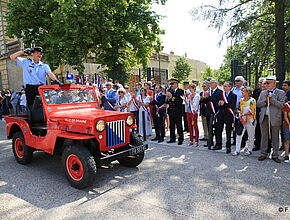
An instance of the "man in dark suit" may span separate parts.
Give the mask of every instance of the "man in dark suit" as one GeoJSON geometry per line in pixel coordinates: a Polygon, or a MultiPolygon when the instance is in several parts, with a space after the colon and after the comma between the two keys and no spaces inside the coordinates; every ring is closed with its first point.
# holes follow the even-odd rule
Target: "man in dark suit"
{"type": "MultiPolygon", "coordinates": [[[[183,109],[181,110],[183,110],[182,114],[184,127],[184,131],[189,132],[188,124],[187,122],[187,118],[185,110],[185,105],[183,102],[182,106],[183,104],[183,109]]],[[[190,93],[189,88],[189,82],[185,81],[184,83],[183,81],[183,85],[184,95],[186,95],[190,93]]]]}
{"type": "Polygon", "coordinates": [[[160,84],[156,84],[155,87],[155,95],[152,99],[150,104],[153,106],[152,113],[153,117],[153,121],[155,130],[156,136],[152,141],[154,141],[158,140],[158,143],[160,143],[164,141],[165,133],[165,124],[166,108],[165,104],[166,98],[165,94],[162,93],[163,88],[162,87],[160,84]]]}
{"type": "MultiPolygon", "coordinates": [[[[260,122],[259,119],[260,112],[260,108],[257,107],[256,110],[256,119],[257,123],[255,129],[255,139],[254,143],[255,147],[254,146],[253,151],[255,151],[260,150],[261,138],[260,122]]],[[[265,78],[260,78],[258,84],[258,88],[253,91],[253,97],[256,101],[257,102],[262,90],[262,85],[265,78]]]]}
{"type": "Polygon", "coordinates": [[[167,100],[167,104],[169,105],[168,110],[169,117],[170,121],[170,141],[167,142],[170,143],[174,143],[176,140],[175,127],[177,128],[177,132],[179,136],[178,141],[178,145],[182,145],[184,138],[182,126],[182,107],[183,99],[180,97],[184,95],[184,91],[183,90],[178,88],[178,85],[179,81],[175,79],[171,79],[171,87],[166,94],[168,99],[167,100]]]}
{"type": "Polygon", "coordinates": [[[233,86],[232,82],[225,82],[223,85],[224,92],[221,93],[219,102],[218,103],[220,109],[217,115],[216,134],[216,142],[217,140],[216,146],[212,149],[214,150],[218,150],[222,149],[222,134],[224,126],[225,123],[226,125],[226,153],[230,153],[231,151],[231,134],[233,127],[233,126],[235,119],[234,111],[235,109],[237,99],[237,95],[232,92],[231,90],[233,86]]]}
{"type": "Polygon", "coordinates": [[[206,119],[208,127],[209,134],[209,138],[206,145],[205,146],[206,148],[207,146],[210,151],[213,144],[213,136],[214,132],[213,131],[216,125],[215,120],[216,122],[216,116],[219,110],[219,104],[218,106],[219,99],[221,95],[222,92],[223,91],[218,88],[217,89],[218,81],[215,79],[211,79],[210,82],[210,87],[209,91],[205,92],[204,98],[200,101],[205,104],[206,104],[206,112],[205,110],[206,119]]]}

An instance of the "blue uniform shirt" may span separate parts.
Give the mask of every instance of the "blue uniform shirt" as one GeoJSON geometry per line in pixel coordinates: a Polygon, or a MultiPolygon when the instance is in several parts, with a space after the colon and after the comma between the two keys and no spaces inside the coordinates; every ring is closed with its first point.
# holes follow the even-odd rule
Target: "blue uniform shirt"
{"type": "Polygon", "coordinates": [[[27,58],[18,57],[16,63],[16,65],[22,67],[23,69],[23,74],[24,84],[25,84],[35,85],[46,84],[46,76],[51,70],[48,64],[46,64],[40,61],[39,62],[38,64],[34,62],[34,60],[27,58]]]}
{"type": "Polygon", "coordinates": [[[236,108],[238,108],[240,100],[243,96],[242,95],[242,90],[244,87],[243,86],[239,88],[234,87],[232,90],[233,93],[237,95],[236,106],[236,108]]]}

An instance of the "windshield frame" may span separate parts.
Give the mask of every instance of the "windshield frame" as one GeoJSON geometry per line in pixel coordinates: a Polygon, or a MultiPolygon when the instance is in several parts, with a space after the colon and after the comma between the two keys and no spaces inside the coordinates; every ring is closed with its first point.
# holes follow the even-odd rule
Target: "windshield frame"
{"type": "MultiPolygon", "coordinates": [[[[88,87],[84,88],[78,87],[71,88],[71,87],[69,88],[62,88],[58,89],[50,88],[46,88],[42,90],[43,95],[43,99],[45,103],[45,105],[50,106],[55,106],[72,105],[80,105],[96,103],[98,102],[98,99],[94,90],[94,89],[88,87]],[[51,104],[48,102],[47,101],[47,97],[46,92],[49,91],[63,92],[66,91],[74,91],[74,90],[79,92],[76,93],[78,93],[82,91],[91,91],[91,94],[94,100],[90,101],[82,102],[77,102],[75,101],[67,103],[55,103],[51,104]]],[[[61,94],[56,94],[59,95],[61,94]]],[[[60,95],[59,97],[61,97],[60,95]]]]}

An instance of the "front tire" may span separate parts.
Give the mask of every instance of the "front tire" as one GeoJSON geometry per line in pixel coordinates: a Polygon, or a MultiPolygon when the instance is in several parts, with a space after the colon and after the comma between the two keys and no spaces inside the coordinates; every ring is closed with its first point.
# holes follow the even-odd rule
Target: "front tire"
{"type": "MultiPolygon", "coordinates": [[[[119,163],[124,166],[132,168],[137,166],[143,161],[144,157],[144,152],[138,154],[133,156],[129,156],[118,160],[119,163]]],[[[136,134],[132,133],[130,139],[130,144],[133,146],[138,146],[143,144],[142,140],[136,134]]]]}
{"type": "Polygon", "coordinates": [[[62,154],[62,164],[64,168],[66,177],[71,185],[76,188],[79,189],[85,188],[92,185],[96,177],[97,169],[95,161],[93,156],[85,146],[81,145],[68,145],[64,150],[62,154]]]}
{"type": "Polygon", "coordinates": [[[16,132],[13,136],[12,143],[12,147],[14,156],[16,160],[19,164],[25,165],[31,162],[33,158],[33,149],[30,147],[25,145],[25,141],[22,132],[16,132]]]}

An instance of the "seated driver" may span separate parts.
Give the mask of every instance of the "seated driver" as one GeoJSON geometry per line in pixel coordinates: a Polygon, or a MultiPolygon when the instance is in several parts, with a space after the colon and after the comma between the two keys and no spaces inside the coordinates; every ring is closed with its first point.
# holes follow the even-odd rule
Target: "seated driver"
{"type": "Polygon", "coordinates": [[[85,97],[85,93],[83,92],[79,92],[78,95],[78,99],[75,101],[80,103],[83,102],[87,102],[87,98],[85,97]]]}
{"type": "Polygon", "coordinates": [[[71,103],[73,102],[73,99],[72,99],[70,91],[66,90],[64,90],[61,96],[57,99],[56,104],[71,103]]]}

